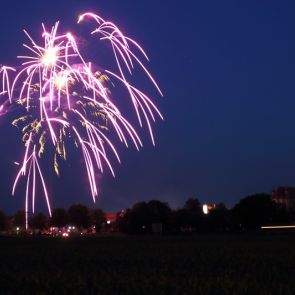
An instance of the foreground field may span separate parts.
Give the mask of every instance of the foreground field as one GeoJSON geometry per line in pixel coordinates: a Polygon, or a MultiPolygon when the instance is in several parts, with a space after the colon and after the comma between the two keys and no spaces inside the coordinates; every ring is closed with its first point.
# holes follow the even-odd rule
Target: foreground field
{"type": "Polygon", "coordinates": [[[0,238],[0,294],[138,294],[142,295],[177,294],[295,294],[295,236],[251,236],[247,235],[235,236],[209,236],[195,237],[139,237],[66,239],[30,238],[0,238]]]}

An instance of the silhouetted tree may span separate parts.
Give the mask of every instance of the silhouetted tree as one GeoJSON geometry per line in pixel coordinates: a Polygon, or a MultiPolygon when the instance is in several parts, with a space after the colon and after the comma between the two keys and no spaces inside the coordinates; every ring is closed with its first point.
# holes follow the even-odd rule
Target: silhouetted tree
{"type": "Polygon", "coordinates": [[[69,220],[67,212],[64,208],[54,208],[52,212],[52,217],[50,218],[50,222],[51,226],[60,227],[58,228],[64,227],[67,225],[69,220]]]}
{"type": "Polygon", "coordinates": [[[18,210],[14,216],[13,221],[13,226],[21,228],[21,229],[25,229],[25,212],[22,210],[18,210]]]}
{"type": "Polygon", "coordinates": [[[32,229],[37,229],[42,231],[48,227],[48,218],[43,214],[42,213],[38,213],[31,217],[29,221],[29,224],[32,229]]]}
{"type": "Polygon", "coordinates": [[[106,221],[105,213],[100,209],[93,209],[95,210],[91,210],[90,213],[91,224],[96,226],[95,227],[96,232],[100,232],[103,225],[106,221]]]}
{"type": "Polygon", "coordinates": [[[233,215],[236,227],[240,228],[251,229],[255,229],[259,228],[262,224],[268,224],[274,222],[274,218],[276,211],[276,204],[271,200],[271,196],[267,194],[257,194],[246,197],[240,200],[240,201],[232,210],[233,215]]]}
{"type": "Polygon", "coordinates": [[[198,231],[203,230],[204,224],[203,225],[204,219],[204,218],[201,205],[198,199],[195,199],[191,198],[186,201],[184,208],[183,215],[184,213],[184,223],[185,227],[188,227],[193,229],[194,230],[198,231]]]}
{"type": "Polygon", "coordinates": [[[196,212],[199,214],[201,214],[202,210],[201,205],[198,199],[196,198],[189,198],[186,202],[184,208],[185,209],[189,211],[196,212]]]}
{"type": "Polygon", "coordinates": [[[141,202],[134,204],[134,205],[131,210],[130,210],[126,213],[124,218],[126,219],[128,226],[128,231],[132,233],[139,233],[146,232],[151,229],[149,228],[148,227],[150,219],[148,207],[146,202],[141,202]]]}
{"type": "Polygon", "coordinates": [[[90,224],[90,217],[88,209],[86,206],[79,204],[75,204],[70,207],[68,211],[69,219],[70,222],[74,225],[80,228],[89,228],[90,224]]]}
{"type": "Polygon", "coordinates": [[[276,204],[276,208],[274,217],[273,218],[275,223],[280,224],[287,224],[291,222],[294,222],[294,212],[287,210],[287,208],[283,206],[276,204]]]}
{"type": "Polygon", "coordinates": [[[130,213],[131,209],[122,210],[125,212],[123,214],[122,211],[121,211],[116,214],[116,227],[120,232],[131,233],[130,216],[131,216],[130,213]]]}
{"type": "Polygon", "coordinates": [[[166,231],[167,230],[170,229],[171,219],[171,210],[168,204],[157,200],[152,200],[147,203],[143,202],[136,203],[131,209],[127,210],[123,217],[119,217],[118,221],[118,225],[119,229],[126,232],[137,233],[152,232],[152,223],[161,223],[166,231]]]}
{"type": "Polygon", "coordinates": [[[170,222],[171,214],[171,209],[168,204],[169,203],[159,201],[157,200],[152,200],[148,202],[147,205],[152,223],[160,223],[167,224],[170,222]]]}
{"type": "Polygon", "coordinates": [[[173,227],[175,231],[179,231],[188,227],[187,216],[188,216],[187,211],[187,210],[183,208],[174,211],[172,217],[173,215],[173,227]]]}
{"type": "Polygon", "coordinates": [[[229,231],[230,229],[230,225],[231,219],[230,212],[223,203],[218,203],[215,207],[208,215],[208,220],[207,218],[208,224],[208,229],[212,231],[217,232],[229,231]]]}
{"type": "Polygon", "coordinates": [[[5,213],[2,211],[0,211],[0,231],[5,231],[9,229],[9,220],[5,213]]]}

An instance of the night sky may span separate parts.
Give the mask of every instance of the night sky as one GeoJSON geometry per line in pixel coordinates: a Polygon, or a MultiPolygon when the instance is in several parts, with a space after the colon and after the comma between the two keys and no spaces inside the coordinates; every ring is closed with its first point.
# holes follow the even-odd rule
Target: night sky
{"type": "MultiPolygon", "coordinates": [[[[144,79],[137,80],[137,85],[153,96],[165,117],[165,121],[158,121],[154,128],[156,136],[156,148],[148,139],[147,129],[140,133],[146,146],[139,153],[133,148],[126,150],[123,145],[118,146],[123,164],[115,164],[116,178],[107,173],[100,178],[100,197],[95,206],[111,212],[128,207],[138,201],[156,199],[168,201],[173,208],[182,206],[188,197],[197,197],[202,202],[223,202],[231,208],[241,197],[258,192],[270,192],[274,186],[282,185],[295,186],[295,1],[256,1],[216,0],[212,1],[186,0],[181,1],[133,0],[67,1],[63,0],[37,1],[1,1],[0,33],[1,37],[0,64],[16,65],[18,61],[16,55],[26,53],[21,44],[27,41],[21,29],[26,29],[35,37],[39,36],[42,22],[52,26],[55,20],[61,20],[61,29],[74,31],[78,36],[81,29],[75,22],[80,13],[90,10],[114,22],[128,35],[139,41],[147,51],[151,61],[149,68],[159,83],[164,93],[164,98],[159,97],[144,79]]],[[[17,167],[12,162],[21,160],[23,149],[18,130],[11,127],[8,118],[0,117],[1,142],[0,181],[0,208],[10,213],[24,206],[23,186],[19,187],[17,195],[12,199],[10,192],[17,167]]],[[[58,180],[54,175],[51,162],[45,163],[45,170],[53,207],[67,206],[78,202],[93,207],[84,166],[78,161],[66,164],[62,175],[58,180]]],[[[37,204],[38,210],[44,210],[44,198],[39,194],[37,204]]]]}

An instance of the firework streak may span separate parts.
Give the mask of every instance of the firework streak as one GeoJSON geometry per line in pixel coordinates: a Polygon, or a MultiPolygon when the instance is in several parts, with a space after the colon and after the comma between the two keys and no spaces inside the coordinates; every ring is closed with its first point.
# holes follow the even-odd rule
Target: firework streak
{"type": "Polygon", "coordinates": [[[110,85],[121,84],[127,92],[139,123],[140,127],[147,126],[151,139],[154,145],[154,138],[151,125],[156,116],[163,117],[158,109],[149,97],[139,89],[130,84],[127,79],[132,74],[135,64],[143,71],[161,95],[161,91],[156,82],[145,66],[142,60],[148,60],[146,53],[137,42],[123,34],[114,23],[105,20],[99,16],[92,13],[85,13],[79,17],[78,24],[87,19],[93,21],[95,28],[90,34],[98,40],[109,43],[116,63],[115,71],[105,70],[100,72],[95,64],[85,60],[80,51],[75,37],[70,33],[58,34],[59,21],[49,31],[42,23],[43,31],[42,37],[44,43],[40,45],[24,30],[30,42],[24,45],[29,54],[17,57],[22,60],[21,66],[15,68],[2,66],[0,70],[0,115],[5,113],[8,105],[13,104],[23,111],[23,115],[13,120],[12,124],[22,130],[25,153],[13,186],[12,194],[15,193],[17,185],[23,176],[26,180],[25,199],[26,227],[28,227],[28,213],[31,209],[34,214],[35,208],[36,182],[40,182],[46,201],[49,213],[51,215],[50,203],[45,181],[40,165],[40,160],[50,143],[54,150],[53,166],[55,173],[59,175],[59,161],[67,159],[66,141],[70,140],[82,151],[92,196],[94,203],[98,193],[96,178],[96,172],[103,173],[106,166],[114,176],[109,154],[113,154],[118,161],[121,162],[116,149],[110,139],[111,130],[127,147],[130,140],[138,150],[143,145],[135,128],[124,115],[114,101],[117,97],[111,97],[110,85]]]}

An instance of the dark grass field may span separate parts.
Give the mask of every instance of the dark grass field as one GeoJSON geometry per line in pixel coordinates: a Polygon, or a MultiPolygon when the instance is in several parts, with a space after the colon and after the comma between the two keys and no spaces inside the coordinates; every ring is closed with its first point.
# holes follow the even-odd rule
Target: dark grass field
{"type": "Polygon", "coordinates": [[[133,294],[150,295],[168,294],[295,294],[295,235],[202,235],[197,237],[111,237],[55,239],[47,238],[0,238],[0,294],[133,294]]]}

